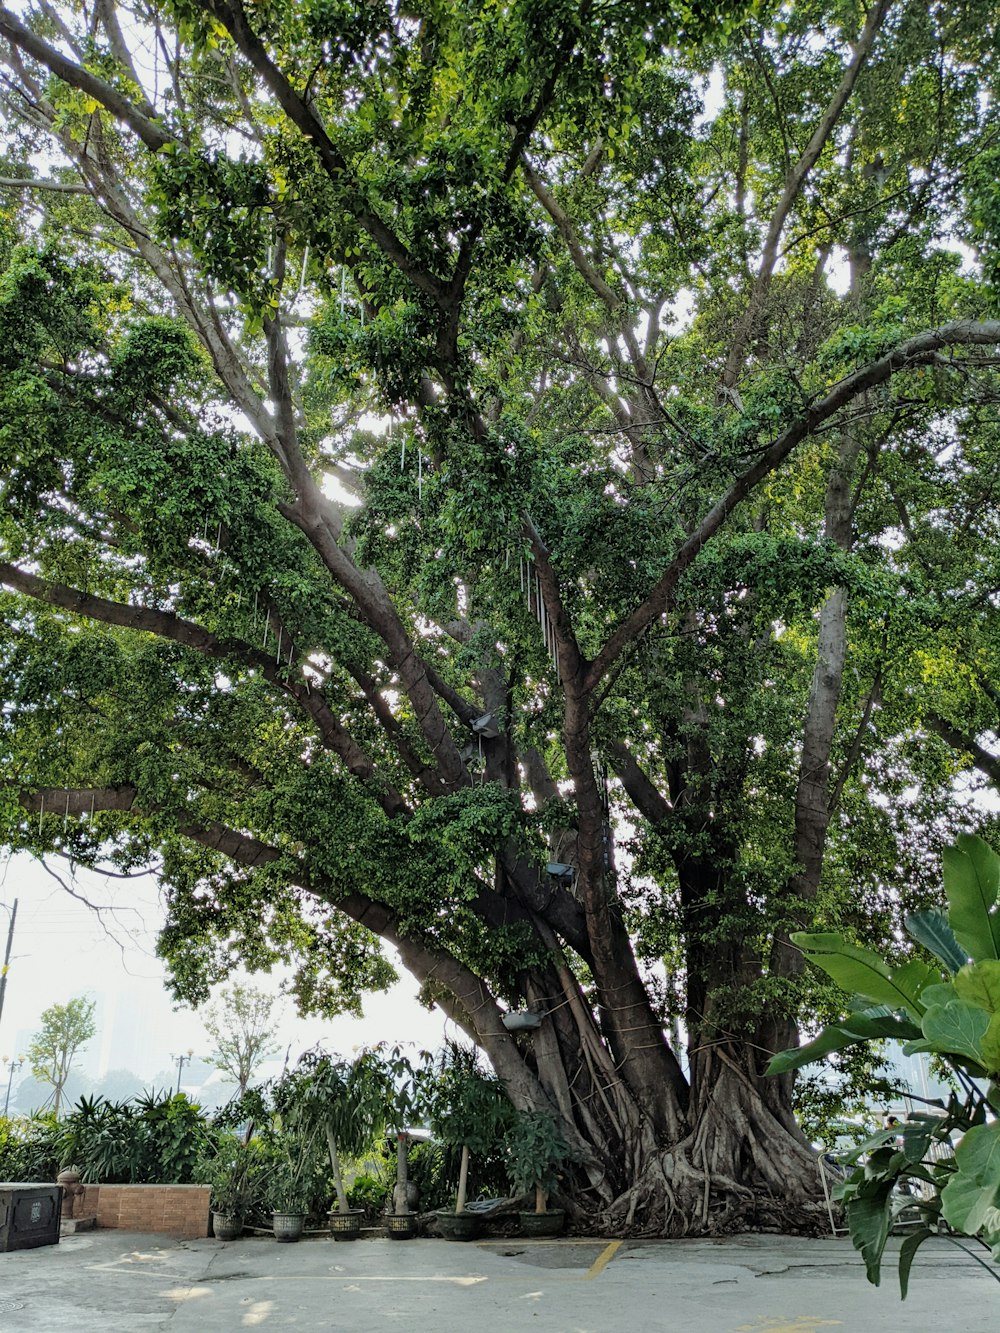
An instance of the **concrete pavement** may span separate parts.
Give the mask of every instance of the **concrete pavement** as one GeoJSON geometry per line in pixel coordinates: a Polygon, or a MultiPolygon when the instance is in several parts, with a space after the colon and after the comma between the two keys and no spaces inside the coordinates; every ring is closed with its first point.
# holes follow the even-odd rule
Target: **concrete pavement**
{"type": "Polygon", "coordinates": [[[247,1329],[352,1330],[364,1333],[401,1327],[411,1333],[642,1333],[917,1333],[999,1333],[1000,1285],[975,1261],[944,1239],[929,1240],[917,1258],[906,1305],[900,1303],[893,1264],[887,1267],[882,1288],[871,1289],[849,1241],[747,1236],[720,1241],[616,1242],[597,1240],[529,1241],[514,1239],[460,1245],[437,1240],[333,1242],[326,1237],[283,1246],[268,1238],[246,1238],[231,1243],[98,1231],[67,1238],[58,1246],[0,1255],[0,1330],[21,1333],[133,1333],[150,1328],[176,1333],[228,1333],[247,1329]]]}

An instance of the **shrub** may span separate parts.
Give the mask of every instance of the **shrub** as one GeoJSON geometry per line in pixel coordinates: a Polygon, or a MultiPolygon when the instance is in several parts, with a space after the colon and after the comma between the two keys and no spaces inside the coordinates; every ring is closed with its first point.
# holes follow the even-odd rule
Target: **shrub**
{"type": "Polygon", "coordinates": [[[366,1222],[373,1223],[384,1213],[389,1189],[387,1180],[367,1173],[360,1173],[346,1191],[349,1208],[364,1210],[366,1222]]]}
{"type": "Polygon", "coordinates": [[[60,1165],[58,1142],[60,1127],[53,1112],[39,1112],[27,1117],[0,1118],[0,1179],[11,1181],[55,1181],[60,1165]]]}
{"type": "Polygon", "coordinates": [[[183,1094],[149,1094],[139,1098],[116,1103],[101,1097],[83,1098],[62,1122],[56,1145],[61,1163],[74,1163],[85,1181],[96,1183],[155,1183],[186,1184],[194,1181],[198,1163],[214,1134],[205,1115],[183,1094]]]}
{"type": "Polygon", "coordinates": [[[899,1252],[900,1295],[906,1296],[911,1265],[921,1243],[937,1235],[942,1221],[953,1231],[977,1239],[1000,1262],[1000,955],[1000,856],[976,835],[963,834],[944,853],[944,885],[949,911],[927,910],[906,917],[906,933],[927,952],[896,966],[836,933],[793,933],[790,939],[844,990],[848,1013],[804,1046],[774,1055],[767,1072],[779,1075],[842,1051],[891,1037],[903,1043],[904,1054],[929,1053],[947,1067],[962,1093],[909,1112],[906,1122],[888,1137],[884,1127],[849,1156],[856,1169],[834,1192],[843,1203],[852,1240],[864,1259],[869,1280],[878,1286],[887,1239],[901,1211],[915,1211],[920,1222],[907,1236],[899,1252]]]}

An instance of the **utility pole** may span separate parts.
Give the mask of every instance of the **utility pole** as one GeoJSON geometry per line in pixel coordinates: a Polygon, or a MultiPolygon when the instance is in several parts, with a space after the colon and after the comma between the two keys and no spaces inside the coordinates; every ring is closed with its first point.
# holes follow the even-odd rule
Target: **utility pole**
{"type": "Polygon", "coordinates": [[[2,1019],[3,1008],[13,940],[18,903],[15,898],[10,914],[10,918],[3,966],[0,972],[0,1019],[2,1019]]]}
{"type": "Polygon", "coordinates": [[[9,1063],[9,1075],[4,1107],[3,1114],[6,1118],[8,1111],[14,1073],[19,1071],[25,1062],[25,1058],[21,1056],[17,1057],[4,1057],[4,1063],[9,1063]]]}
{"type": "Polygon", "coordinates": [[[185,1063],[189,1064],[193,1056],[193,1049],[189,1049],[186,1054],[181,1054],[175,1057],[178,1068],[178,1072],[176,1094],[180,1094],[182,1071],[185,1063]]]}

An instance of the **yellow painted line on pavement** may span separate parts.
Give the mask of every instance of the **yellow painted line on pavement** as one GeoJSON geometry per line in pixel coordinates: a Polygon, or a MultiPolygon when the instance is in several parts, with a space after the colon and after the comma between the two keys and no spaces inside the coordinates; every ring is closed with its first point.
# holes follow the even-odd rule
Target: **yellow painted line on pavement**
{"type": "Polygon", "coordinates": [[[620,1239],[609,1243],[590,1267],[584,1276],[584,1280],[592,1280],[598,1277],[617,1252],[623,1243],[620,1239]]]}

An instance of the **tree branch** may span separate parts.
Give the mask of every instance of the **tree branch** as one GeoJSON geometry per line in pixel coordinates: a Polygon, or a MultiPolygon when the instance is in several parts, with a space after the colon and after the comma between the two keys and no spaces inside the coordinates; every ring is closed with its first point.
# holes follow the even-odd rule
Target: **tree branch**
{"type": "Polygon", "coordinates": [[[800,444],[852,400],[903,371],[932,361],[941,348],[951,346],[991,346],[1000,343],[1000,321],[958,321],[912,336],[878,360],[851,373],[837,383],[773,440],[750,468],[740,475],[684,542],[644,602],[614,630],[586,672],[581,689],[591,692],[627,647],[645,627],[671,607],[679,580],[701,551],[743,500],[747,498],[764,478],[776,470],[800,444]]]}
{"type": "Polygon", "coordinates": [[[612,766],[628,796],[639,813],[654,826],[664,824],[674,812],[670,801],[664,797],[623,742],[615,741],[607,749],[612,766]]]}
{"type": "Polygon", "coordinates": [[[1000,760],[988,752],[975,738],[964,733],[937,714],[929,713],[924,716],[924,723],[933,730],[955,749],[968,754],[972,759],[974,766],[990,779],[994,786],[1000,788],[1000,760]]]}
{"type": "Polygon", "coordinates": [[[573,223],[534,170],[526,155],[521,157],[522,169],[533,192],[552,219],[564,241],[578,271],[608,310],[613,313],[621,306],[621,299],[609,286],[587,257],[573,223]]]}
{"type": "Polygon", "coordinates": [[[0,36],[45,66],[57,77],[93,98],[129,127],[151,151],[158,152],[168,145],[181,142],[160,124],[143,113],[114,87],[70,59],[30,30],[5,6],[0,6],[0,36]]]}
{"type": "Polygon", "coordinates": [[[27,813],[41,813],[48,812],[55,815],[77,817],[106,812],[129,812],[134,808],[138,795],[136,788],[129,784],[104,788],[86,788],[40,787],[18,793],[18,802],[27,813]]]}
{"type": "Polygon", "coordinates": [[[832,785],[828,803],[828,808],[831,814],[836,811],[848,779],[860,755],[874,708],[881,691],[881,666],[877,669],[872,686],[865,699],[861,716],[847,753],[832,785]]]}
{"type": "Polygon", "coordinates": [[[0,188],[27,190],[41,190],[45,191],[72,194],[88,194],[89,191],[85,185],[78,185],[46,178],[24,178],[0,176],[0,188]]]}
{"type": "MultiPolygon", "coordinates": [[[[302,710],[315,724],[325,747],[337,754],[351,774],[367,783],[376,777],[375,766],[334,714],[319,691],[314,691],[304,679],[289,677],[281,662],[239,640],[220,638],[204,628],[173,613],[122,604],[60,584],[46,581],[7,562],[0,562],[0,582],[42,602],[62,608],[82,617],[171,640],[212,658],[237,659],[259,671],[275,686],[294,698],[302,710]]],[[[390,816],[403,813],[407,807],[401,796],[391,785],[379,782],[377,786],[383,807],[390,816]]],[[[289,646],[294,656],[294,645],[289,635],[289,646]]]]}
{"type": "Polygon", "coordinates": [[[439,698],[445,700],[463,720],[472,721],[477,715],[475,708],[444,683],[419,654],[377,572],[359,570],[322,517],[312,518],[301,505],[278,503],[279,511],[306,534],[328,570],[354,601],[363,619],[386,645],[390,658],[413,705],[416,719],[426,740],[439,762],[442,778],[453,787],[468,785],[470,779],[457,746],[449,731],[438,705],[439,698]]]}
{"type": "Polygon", "coordinates": [[[852,43],[852,55],[840,83],[800,158],[786,177],[783,191],[769,225],[764,244],[761,263],[745,314],[740,322],[723,371],[722,382],[727,389],[733,389],[738,381],[747,347],[752,337],[774,272],[781,234],[793,206],[808,176],[831,136],[849,99],[894,0],[877,0],[867,14],[864,27],[856,42],[852,43]]]}
{"type": "Polygon", "coordinates": [[[155,108],[144,94],[139,76],[131,56],[128,45],[118,20],[116,0],[96,0],[95,11],[107,35],[112,53],[134,84],[140,91],[142,98],[139,109],[143,115],[152,120],[156,117],[155,108]]]}
{"type": "Polygon", "coordinates": [[[563,604],[556,575],[551,563],[549,550],[529,516],[525,514],[522,521],[522,528],[531,546],[539,586],[546,614],[552,626],[559,656],[560,675],[576,678],[579,674],[583,660],[570,619],[563,604]]]}
{"type": "MultiPolygon", "coordinates": [[[[314,147],[327,173],[335,181],[344,176],[354,179],[349,164],[331,140],[325,127],[282,70],[274,63],[260,39],[250,26],[244,7],[238,0],[209,0],[206,8],[225,25],[236,45],[257,72],[289,120],[314,147]]],[[[363,206],[352,210],[357,222],[382,251],[411,282],[441,309],[450,308],[449,285],[422,269],[396,234],[372,211],[363,206]]]]}
{"type": "MultiPolygon", "coordinates": [[[[395,915],[386,907],[358,892],[340,896],[328,895],[303,864],[297,880],[304,888],[395,947],[408,970],[424,984],[430,984],[438,1002],[484,1048],[515,1105],[526,1109],[543,1105],[548,1101],[535,1076],[529,1071],[513,1039],[503,1026],[500,1009],[481,978],[446,953],[401,931],[395,915]]],[[[276,849],[218,823],[191,824],[178,829],[182,834],[248,867],[275,862],[282,854],[276,849]]]]}

